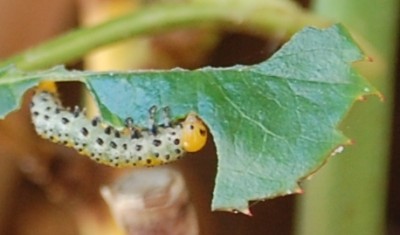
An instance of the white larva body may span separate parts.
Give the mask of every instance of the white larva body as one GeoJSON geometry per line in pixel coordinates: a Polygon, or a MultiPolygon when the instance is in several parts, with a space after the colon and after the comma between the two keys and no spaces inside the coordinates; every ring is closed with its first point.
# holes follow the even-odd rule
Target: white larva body
{"type": "Polygon", "coordinates": [[[50,92],[38,90],[32,98],[31,109],[32,120],[36,131],[39,135],[54,142],[63,144],[72,147],[81,153],[100,163],[116,167],[133,166],[148,166],[159,165],[179,159],[185,152],[183,147],[182,138],[183,128],[180,122],[169,127],[158,126],[156,133],[146,129],[135,132],[134,128],[123,128],[119,129],[108,126],[96,119],[89,120],[82,111],[71,111],[63,107],[57,95],[50,92]]]}

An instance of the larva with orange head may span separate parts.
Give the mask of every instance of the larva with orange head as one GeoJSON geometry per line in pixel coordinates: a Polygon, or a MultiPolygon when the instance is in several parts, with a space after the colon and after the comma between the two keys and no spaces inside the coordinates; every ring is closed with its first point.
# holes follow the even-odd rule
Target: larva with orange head
{"type": "Polygon", "coordinates": [[[139,166],[153,166],[168,163],[176,160],[180,158],[187,152],[196,152],[203,148],[206,143],[207,137],[207,128],[195,113],[189,113],[184,120],[173,122],[166,120],[164,124],[160,125],[155,124],[154,117],[156,112],[155,108],[150,108],[150,125],[146,128],[134,126],[132,119],[127,118],[125,127],[121,128],[108,125],[102,122],[97,118],[91,120],[86,117],[85,112],[77,108],[72,111],[62,106],[57,94],[55,85],[51,82],[46,82],[39,85],[32,99],[31,106],[31,115],[34,126],[37,133],[44,138],[67,146],[72,147],[81,153],[100,163],[116,167],[139,166]]]}

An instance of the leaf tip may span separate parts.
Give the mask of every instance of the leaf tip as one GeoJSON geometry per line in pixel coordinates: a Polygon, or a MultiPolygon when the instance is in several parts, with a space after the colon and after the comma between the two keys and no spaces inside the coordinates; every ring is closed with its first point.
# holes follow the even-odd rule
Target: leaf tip
{"type": "Polygon", "coordinates": [[[234,209],[232,212],[235,214],[241,213],[245,215],[250,216],[250,217],[253,216],[253,215],[250,210],[249,208],[245,208],[241,209],[234,209]]]}
{"type": "Polygon", "coordinates": [[[299,187],[295,189],[294,192],[294,193],[299,194],[303,194],[304,192],[305,191],[301,188],[299,187]]]}
{"type": "Polygon", "coordinates": [[[229,212],[235,214],[243,214],[247,216],[253,216],[253,215],[248,206],[244,206],[243,204],[243,207],[237,208],[214,208],[213,206],[212,211],[220,211],[229,212]]]}
{"type": "Polygon", "coordinates": [[[385,101],[385,96],[381,93],[379,92],[376,94],[382,103],[383,102],[385,101]]]}
{"type": "MultiPolygon", "coordinates": [[[[343,152],[344,150],[344,146],[342,145],[340,145],[334,149],[330,155],[330,156],[334,156],[343,152]]],[[[351,142],[351,140],[349,140],[348,143],[349,145],[351,142]]]]}
{"type": "Polygon", "coordinates": [[[374,61],[373,57],[369,56],[367,56],[365,55],[363,59],[365,61],[370,62],[374,62],[374,61]]]}
{"type": "Polygon", "coordinates": [[[351,139],[349,139],[348,142],[344,143],[347,145],[353,145],[357,142],[355,140],[351,139]]]}
{"type": "Polygon", "coordinates": [[[385,96],[380,92],[374,89],[372,91],[369,87],[365,87],[363,91],[365,93],[360,95],[357,97],[356,98],[357,101],[363,102],[367,101],[367,97],[370,95],[374,95],[377,96],[380,101],[383,102],[385,101],[385,96]]]}

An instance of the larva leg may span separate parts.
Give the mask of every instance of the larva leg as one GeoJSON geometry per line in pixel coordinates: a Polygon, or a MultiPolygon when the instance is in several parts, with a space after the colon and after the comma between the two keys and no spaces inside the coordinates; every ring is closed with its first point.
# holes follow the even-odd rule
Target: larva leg
{"type": "Polygon", "coordinates": [[[157,127],[155,119],[157,108],[156,106],[152,106],[149,110],[149,121],[148,125],[149,125],[148,127],[150,131],[153,135],[156,135],[157,133],[157,127]]]}
{"type": "Polygon", "coordinates": [[[83,107],[82,111],[78,106],[74,106],[74,108],[72,112],[75,118],[76,118],[81,114],[84,116],[86,116],[86,111],[83,107]]]}
{"type": "Polygon", "coordinates": [[[134,122],[134,120],[130,117],[129,117],[125,119],[125,127],[129,129],[132,129],[134,122]]]}
{"type": "Polygon", "coordinates": [[[170,108],[167,106],[166,105],[163,109],[163,110],[164,126],[167,127],[172,127],[170,112],[170,108]]]}
{"type": "Polygon", "coordinates": [[[125,119],[125,127],[130,131],[131,135],[131,139],[137,139],[141,137],[141,131],[135,126],[134,125],[134,120],[130,117],[129,117],[125,119]]]}

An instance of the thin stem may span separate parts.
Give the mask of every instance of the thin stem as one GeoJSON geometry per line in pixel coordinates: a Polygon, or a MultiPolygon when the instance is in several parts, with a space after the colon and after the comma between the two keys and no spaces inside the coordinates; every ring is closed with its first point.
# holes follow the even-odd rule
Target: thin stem
{"type": "Polygon", "coordinates": [[[173,29],[193,27],[204,25],[223,27],[230,27],[237,30],[250,29],[255,33],[272,35],[277,34],[288,37],[306,25],[325,26],[330,23],[307,13],[297,6],[288,1],[268,0],[266,1],[242,1],[235,4],[226,4],[214,2],[204,3],[186,3],[171,5],[159,5],[142,9],[138,11],[94,27],[78,29],[69,33],[10,58],[0,63],[0,67],[12,64],[21,69],[28,70],[41,69],[75,60],[94,49],[129,37],[159,33],[173,29]]]}
{"type": "MultiPolygon", "coordinates": [[[[386,182],[390,136],[391,110],[393,99],[392,89],[393,85],[393,67],[390,62],[394,60],[394,53],[396,46],[396,31],[398,20],[399,1],[395,0],[382,1],[378,0],[313,0],[316,12],[340,21],[356,30],[376,48],[382,58],[374,58],[374,64],[379,63],[378,59],[383,59],[381,63],[385,69],[378,74],[365,73],[373,84],[386,96],[384,105],[376,99],[371,100],[368,105],[356,105],[343,125],[346,129],[346,135],[355,140],[356,144],[350,148],[346,149],[344,154],[338,159],[332,159],[316,176],[312,181],[308,182],[304,196],[300,198],[300,204],[297,216],[297,235],[321,234],[328,235],[340,234],[365,235],[384,234],[386,187],[386,182]]],[[[369,71],[364,67],[362,72],[369,71]]]]}

